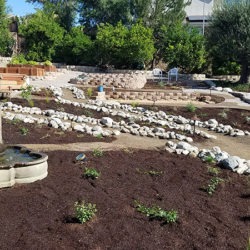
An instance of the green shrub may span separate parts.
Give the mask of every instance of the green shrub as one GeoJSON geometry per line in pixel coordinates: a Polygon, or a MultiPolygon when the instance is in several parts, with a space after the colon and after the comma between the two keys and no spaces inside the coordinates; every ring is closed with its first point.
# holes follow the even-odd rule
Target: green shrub
{"type": "Polygon", "coordinates": [[[197,108],[193,103],[188,103],[186,106],[187,111],[191,112],[195,112],[197,108]]]}
{"type": "Polygon", "coordinates": [[[178,212],[174,210],[167,211],[157,206],[147,207],[137,201],[135,201],[135,206],[137,211],[140,212],[144,214],[151,219],[165,220],[164,221],[164,222],[169,223],[175,223],[178,219],[178,212]]]}
{"type": "Polygon", "coordinates": [[[87,203],[85,203],[84,201],[80,203],[78,202],[76,202],[75,205],[76,217],[81,224],[83,224],[92,219],[96,213],[97,211],[96,206],[95,204],[87,203]]]}
{"type": "Polygon", "coordinates": [[[25,136],[28,134],[29,130],[29,129],[25,127],[21,127],[20,130],[21,134],[25,136]]]}
{"type": "Polygon", "coordinates": [[[96,157],[102,157],[104,153],[100,148],[97,148],[93,150],[93,155],[96,157]]]}
{"type": "Polygon", "coordinates": [[[210,195],[212,195],[216,190],[218,186],[222,181],[223,183],[223,179],[222,179],[218,177],[214,177],[212,178],[211,178],[209,183],[207,187],[206,186],[205,191],[210,195]]]}
{"type": "Polygon", "coordinates": [[[10,63],[15,65],[16,64],[26,64],[29,62],[24,58],[26,57],[22,54],[18,54],[20,55],[13,56],[10,63]]]}
{"type": "Polygon", "coordinates": [[[213,157],[209,155],[210,156],[206,156],[204,159],[204,161],[210,164],[212,164],[216,162],[214,158],[213,157]]]}
{"type": "Polygon", "coordinates": [[[87,91],[87,93],[86,93],[89,99],[90,98],[91,98],[93,94],[93,89],[92,88],[88,88],[87,91]]]}
{"type": "Polygon", "coordinates": [[[28,61],[27,64],[30,65],[38,65],[38,62],[34,61],[28,61]]]}
{"type": "Polygon", "coordinates": [[[100,171],[99,173],[96,169],[92,168],[89,168],[85,167],[84,174],[85,178],[88,178],[95,179],[99,178],[100,175],[100,171]]]}
{"type": "Polygon", "coordinates": [[[48,66],[52,66],[52,62],[48,60],[47,59],[44,63],[43,61],[43,65],[48,66]]]}
{"type": "Polygon", "coordinates": [[[211,175],[215,176],[219,175],[220,171],[221,170],[215,167],[209,167],[208,169],[208,173],[211,175]]]}

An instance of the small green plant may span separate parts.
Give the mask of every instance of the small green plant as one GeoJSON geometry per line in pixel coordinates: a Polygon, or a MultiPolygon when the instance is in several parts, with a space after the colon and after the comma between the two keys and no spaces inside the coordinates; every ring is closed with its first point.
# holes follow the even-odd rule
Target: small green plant
{"type": "Polygon", "coordinates": [[[131,106],[134,108],[138,107],[139,103],[137,102],[133,102],[132,101],[131,106]]]}
{"type": "Polygon", "coordinates": [[[152,176],[159,176],[163,174],[163,171],[158,171],[152,170],[146,171],[142,171],[138,168],[135,169],[140,173],[145,174],[152,176]]]}
{"type": "Polygon", "coordinates": [[[22,87],[21,90],[21,96],[22,98],[27,100],[31,99],[32,90],[32,86],[30,85],[26,87],[22,87]]]}
{"type": "Polygon", "coordinates": [[[25,127],[21,127],[20,130],[21,134],[25,136],[28,134],[29,130],[29,129],[25,127]]]}
{"type": "Polygon", "coordinates": [[[75,205],[76,217],[81,224],[83,224],[92,219],[96,213],[97,211],[96,206],[95,204],[87,203],[83,202],[76,202],[75,205]]]}
{"type": "Polygon", "coordinates": [[[43,65],[48,66],[52,66],[52,62],[48,60],[47,59],[44,63],[43,61],[43,65]]]}
{"type": "Polygon", "coordinates": [[[188,103],[186,106],[187,111],[191,112],[195,112],[197,108],[193,103],[188,103]]]}
{"type": "Polygon", "coordinates": [[[215,167],[208,167],[208,173],[213,176],[218,176],[220,173],[220,169],[219,169],[215,167]]]}
{"type": "Polygon", "coordinates": [[[103,137],[101,133],[95,136],[96,138],[100,139],[104,138],[103,137]]]}
{"type": "Polygon", "coordinates": [[[250,237],[249,237],[247,246],[247,250],[250,250],[250,237]]]}
{"type": "Polygon", "coordinates": [[[204,159],[205,162],[210,164],[214,164],[216,161],[210,154],[208,157],[207,155],[204,159]]]}
{"type": "Polygon", "coordinates": [[[223,179],[222,179],[218,177],[214,177],[212,178],[211,178],[209,183],[207,187],[205,187],[205,191],[210,195],[212,195],[216,190],[218,186],[222,181],[223,183],[223,179]]]}
{"type": "Polygon", "coordinates": [[[88,117],[93,117],[93,112],[89,111],[91,110],[84,109],[83,114],[88,117]]]}
{"type": "Polygon", "coordinates": [[[164,87],[165,85],[166,84],[162,81],[161,81],[157,84],[161,87],[164,87]]]}
{"type": "Polygon", "coordinates": [[[89,99],[90,98],[91,98],[93,94],[93,89],[92,88],[88,88],[87,91],[87,93],[86,93],[89,99]]]}
{"type": "Polygon", "coordinates": [[[101,173],[96,170],[97,169],[91,168],[89,168],[85,167],[84,172],[84,174],[83,174],[85,178],[88,178],[95,179],[99,178],[100,174],[101,173]]]}
{"type": "Polygon", "coordinates": [[[34,103],[32,99],[31,98],[32,91],[33,87],[30,85],[25,88],[22,87],[21,90],[21,97],[28,101],[29,104],[32,108],[34,105],[34,103]]]}
{"type": "Polygon", "coordinates": [[[147,207],[136,200],[135,202],[134,200],[135,206],[137,211],[144,214],[151,219],[155,219],[162,220],[166,223],[175,223],[178,219],[178,212],[174,210],[167,211],[157,206],[147,207]]]}
{"type": "Polygon", "coordinates": [[[250,116],[246,116],[245,119],[247,124],[250,124],[250,116]]]}
{"type": "Polygon", "coordinates": [[[225,119],[228,119],[228,115],[225,109],[219,113],[217,114],[220,116],[225,119]]]}
{"type": "Polygon", "coordinates": [[[93,155],[96,157],[102,157],[104,153],[100,148],[97,148],[93,150],[93,155]]]}
{"type": "Polygon", "coordinates": [[[20,123],[22,121],[16,118],[15,118],[10,122],[14,125],[16,125],[20,123]]]}

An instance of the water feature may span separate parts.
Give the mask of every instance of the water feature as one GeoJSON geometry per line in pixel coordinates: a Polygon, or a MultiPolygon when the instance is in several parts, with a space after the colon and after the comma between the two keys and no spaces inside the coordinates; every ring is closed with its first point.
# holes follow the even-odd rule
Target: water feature
{"type": "Polygon", "coordinates": [[[20,146],[9,146],[4,148],[0,154],[0,188],[5,187],[9,187],[17,183],[28,183],[43,179],[47,176],[48,172],[47,173],[48,166],[47,162],[48,156],[45,154],[37,152],[34,152],[24,147],[20,146]]]}

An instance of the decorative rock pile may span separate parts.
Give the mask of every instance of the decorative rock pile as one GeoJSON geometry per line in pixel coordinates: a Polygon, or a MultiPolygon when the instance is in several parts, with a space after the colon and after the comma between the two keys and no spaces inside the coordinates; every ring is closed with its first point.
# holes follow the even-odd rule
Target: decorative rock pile
{"type": "Polygon", "coordinates": [[[218,147],[213,147],[212,150],[205,149],[199,150],[197,147],[193,146],[186,142],[181,142],[175,143],[169,140],[166,144],[166,150],[171,153],[181,154],[186,155],[188,155],[192,157],[198,157],[203,161],[207,161],[207,159],[211,159],[215,162],[222,168],[231,170],[238,173],[239,174],[250,174],[250,160],[246,160],[241,158],[237,156],[230,156],[227,152],[223,151],[218,147]]]}
{"type": "MultiPolygon", "coordinates": [[[[139,107],[134,107],[114,101],[98,101],[90,100],[84,103],[74,102],[62,98],[63,92],[61,88],[50,87],[50,89],[56,97],[56,101],[65,104],[69,104],[74,106],[93,110],[105,113],[105,116],[100,119],[91,118],[83,115],[79,116],[63,112],[56,111],[52,109],[46,110],[42,110],[36,107],[23,107],[10,102],[2,103],[1,108],[4,112],[4,118],[11,120],[17,119],[27,123],[34,123],[45,124],[54,128],[71,131],[73,130],[95,136],[104,136],[118,135],[121,133],[128,133],[139,136],[156,137],[163,139],[173,139],[181,141],[177,143],[170,141],[167,142],[167,150],[172,153],[182,154],[200,158],[204,160],[208,157],[212,157],[221,166],[232,170],[238,173],[250,174],[250,162],[238,157],[232,156],[216,147],[211,150],[201,150],[189,144],[194,141],[191,137],[171,131],[166,131],[163,126],[168,128],[182,131],[188,134],[194,134],[193,125],[195,124],[197,128],[204,128],[221,133],[227,134],[231,136],[242,136],[249,135],[249,132],[235,129],[228,125],[219,124],[214,118],[204,122],[185,118],[181,116],[168,115],[162,111],[155,112],[139,107]],[[119,122],[114,121],[109,115],[122,117],[126,119],[119,122]],[[150,124],[152,126],[142,126],[136,123],[136,120],[150,124]],[[6,112],[9,111],[16,113],[6,112]]],[[[203,131],[196,129],[194,133],[206,138],[217,138],[203,131]]],[[[79,97],[84,99],[84,94],[75,87],[68,88],[79,97]]]]}
{"type": "Polygon", "coordinates": [[[91,86],[102,85],[109,87],[113,86],[117,88],[134,89],[140,89],[144,87],[147,81],[146,75],[138,71],[138,72],[127,73],[123,74],[111,73],[85,73],[82,75],[74,79],[70,79],[70,83],[76,84],[91,85],[91,86]]]}

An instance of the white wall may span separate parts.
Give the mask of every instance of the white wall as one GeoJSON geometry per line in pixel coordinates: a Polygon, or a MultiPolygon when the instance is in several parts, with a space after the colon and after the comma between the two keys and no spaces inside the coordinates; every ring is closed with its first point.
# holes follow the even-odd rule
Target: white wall
{"type": "MultiPolygon", "coordinates": [[[[204,3],[203,0],[193,0],[192,1],[191,5],[187,6],[185,10],[187,14],[187,16],[203,16],[203,7],[204,3]]],[[[214,1],[217,1],[215,0],[204,0],[205,1],[205,5],[204,14],[205,16],[210,15],[211,15],[213,7],[214,1]]]]}

